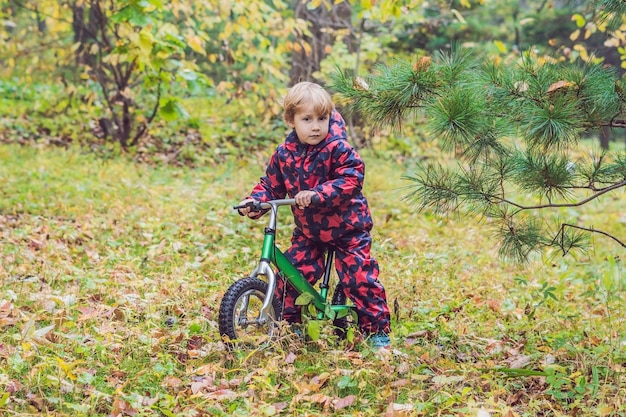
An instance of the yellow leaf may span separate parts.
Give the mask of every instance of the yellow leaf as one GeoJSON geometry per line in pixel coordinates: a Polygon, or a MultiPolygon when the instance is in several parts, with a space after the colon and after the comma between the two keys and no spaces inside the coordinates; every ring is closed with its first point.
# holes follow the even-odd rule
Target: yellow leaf
{"type": "Polygon", "coordinates": [[[143,31],[140,34],[139,39],[139,43],[138,45],[141,51],[142,51],[144,55],[150,55],[151,51],[152,51],[153,43],[152,35],[143,31]]]}
{"type": "Polygon", "coordinates": [[[224,81],[221,81],[218,85],[216,89],[218,93],[222,94],[233,88],[232,83],[224,81]]]}
{"type": "Polygon", "coordinates": [[[506,47],[503,42],[502,42],[498,40],[494,40],[494,43],[495,45],[501,53],[506,53],[506,47]]]}
{"type": "Polygon", "coordinates": [[[570,40],[575,41],[580,35],[581,31],[578,29],[577,30],[573,32],[570,36],[570,40]]]}
{"type": "Polygon", "coordinates": [[[467,0],[461,0],[460,3],[463,7],[468,8],[468,9],[471,8],[471,3],[467,0]]]}
{"type": "Polygon", "coordinates": [[[585,27],[586,22],[585,18],[582,15],[578,14],[573,14],[571,20],[572,20],[576,22],[576,26],[581,29],[584,25],[585,27]]]}
{"type": "Polygon", "coordinates": [[[466,22],[466,21],[458,10],[454,9],[451,9],[452,14],[454,14],[454,15],[461,23],[465,24],[466,22]]]}
{"type": "Polygon", "coordinates": [[[574,48],[574,50],[578,51],[581,58],[582,59],[585,61],[587,61],[589,57],[587,51],[585,47],[581,45],[576,45],[572,48],[574,48]]]}
{"type": "Polygon", "coordinates": [[[186,39],[187,43],[192,50],[196,52],[204,55],[205,51],[204,50],[204,43],[200,37],[194,34],[190,34],[186,39]]]}
{"type": "Polygon", "coordinates": [[[69,379],[74,380],[78,379],[77,378],[71,371],[75,366],[79,364],[85,362],[80,360],[79,360],[69,363],[66,362],[62,359],[58,357],[56,359],[60,369],[64,371],[69,379]]]}

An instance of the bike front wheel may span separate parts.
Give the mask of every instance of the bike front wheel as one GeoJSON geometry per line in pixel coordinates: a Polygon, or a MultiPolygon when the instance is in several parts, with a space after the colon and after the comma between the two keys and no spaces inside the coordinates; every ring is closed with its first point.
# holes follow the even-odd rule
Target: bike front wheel
{"type": "Polygon", "coordinates": [[[259,278],[248,277],[237,281],[226,291],[220,305],[219,314],[219,329],[221,337],[227,342],[238,342],[253,345],[258,345],[278,335],[279,329],[278,325],[281,319],[281,305],[278,299],[274,297],[270,306],[267,317],[263,320],[260,316],[261,310],[268,288],[267,283],[259,278]]]}

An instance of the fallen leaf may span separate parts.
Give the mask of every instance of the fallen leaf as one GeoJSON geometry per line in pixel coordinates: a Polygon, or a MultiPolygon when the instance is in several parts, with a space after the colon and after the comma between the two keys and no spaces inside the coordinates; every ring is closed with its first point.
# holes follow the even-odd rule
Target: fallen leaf
{"type": "Polygon", "coordinates": [[[33,340],[39,343],[48,343],[48,340],[46,340],[46,336],[55,328],[54,324],[39,329],[33,332],[33,340]]]}
{"type": "Polygon", "coordinates": [[[397,380],[392,382],[390,385],[395,388],[399,388],[407,385],[410,382],[406,379],[399,379],[397,380]]]}
{"type": "Polygon", "coordinates": [[[476,417],[489,417],[491,416],[489,412],[482,408],[477,412],[477,413],[476,417]]]}
{"type": "Polygon", "coordinates": [[[231,400],[237,398],[238,394],[234,391],[229,389],[222,389],[215,391],[208,394],[207,395],[208,398],[219,400],[231,400]]]}
{"type": "Polygon", "coordinates": [[[286,356],[285,361],[286,364],[292,364],[294,363],[296,359],[296,355],[292,352],[288,352],[290,353],[286,356]]]}
{"type": "Polygon", "coordinates": [[[349,396],[337,399],[333,401],[333,406],[335,410],[339,410],[348,407],[352,405],[356,399],[356,395],[349,395],[349,396]]]}
{"type": "Polygon", "coordinates": [[[566,88],[574,84],[571,82],[561,80],[551,85],[550,86],[547,91],[548,93],[556,91],[556,90],[566,88]]]}
{"type": "Polygon", "coordinates": [[[181,379],[173,376],[169,376],[165,377],[162,383],[162,386],[172,388],[180,388],[182,384],[183,383],[181,379]]]}
{"type": "Polygon", "coordinates": [[[199,378],[195,380],[192,382],[190,387],[193,394],[196,394],[208,388],[212,388],[215,387],[215,381],[213,377],[202,377],[204,378],[199,378]]]}
{"type": "Polygon", "coordinates": [[[463,381],[465,377],[461,376],[452,376],[438,375],[434,377],[433,376],[432,380],[435,385],[440,387],[441,386],[445,385],[452,384],[463,381]]]}
{"type": "Polygon", "coordinates": [[[517,355],[517,356],[507,359],[507,363],[509,363],[509,367],[513,369],[519,369],[524,367],[529,364],[531,360],[530,356],[522,355],[517,355]]]}
{"type": "Polygon", "coordinates": [[[111,411],[109,416],[131,416],[136,414],[137,412],[128,402],[118,397],[114,399],[111,411]]]}

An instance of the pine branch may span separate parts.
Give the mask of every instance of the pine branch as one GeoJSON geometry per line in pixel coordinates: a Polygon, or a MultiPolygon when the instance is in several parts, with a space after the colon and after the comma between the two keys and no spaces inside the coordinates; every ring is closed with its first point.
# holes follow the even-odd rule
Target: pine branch
{"type": "Polygon", "coordinates": [[[577,207],[582,206],[594,200],[607,193],[622,187],[626,186],[626,181],[622,181],[605,188],[597,192],[585,199],[572,203],[554,203],[535,205],[523,205],[504,198],[500,201],[515,207],[519,209],[513,214],[523,211],[528,210],[537,210],[550,208],[554,208],[577,207]]]}
{"type": "Polygon", "coordinates": [[[571,161],[571,153],[585,131],[603,126],[626,127],[626,82],[616,78],[615,71],[590,63],[579,65],[544,63],[529,52],[523,54],[517,65],[488,62],[480,63],[466,49],[452,48],[449,52],[436,54],[432,61],[420,60],[412,66],[406,62],[378,68],[378,74],[362,79],[358,77],[350,79],[344,74],[334,86],[341,95],[352,103],[351,107],[376,124],[400,125],[404,117],[417,110],[422,110],[428,133],[446,151],[453,151],[461,160],[456,170],[448,170],[434,164],[419,168],[415,175],[403,177],[413,182],[406,198],[422,210],[429,208],[440,214],[460,210],[492,218],[500,223],[501,254],[523,261],[533,252],[558,243],[564,252],[585,246],[584,233],[561,233],[561,237],[553,237],[541,220],[520,216],[521,212],[582,206],[626,185],[626,155],[619,154],[611,160],[606,153],[587,161],[571,161]],[[535,195],[537,204],[516,201],[516,192],[535,195]],[[576,198],[575,190],[589,190],[591,196],[576,198]]]}
{"type": "Polygon", "coordinates": [[[566,244],[565,234],[565,230],[567,227],[591,233],[595,233],[600,234],[609,238],[613,240],[621,246],[626,248],[626,244],[613,235],[603,231],[592,228],[588,228],[566,223],[562,223],[560,228],[558,236],[560,239],[555,238],[552,242],[554,244],[558,243],[563,252],[563,257],[575,246],[570,243],[566,244]]]}

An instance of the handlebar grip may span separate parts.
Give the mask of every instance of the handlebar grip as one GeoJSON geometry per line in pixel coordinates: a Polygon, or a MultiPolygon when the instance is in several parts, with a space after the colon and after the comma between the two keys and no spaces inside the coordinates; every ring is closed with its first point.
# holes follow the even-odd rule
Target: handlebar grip
{"type": "Polygon", "coordinates": [[[313,206],[317,206],[321,203],[321,199],[319,195],[317,194],[315,194],[311,199],[311,203],[313,206]]]}
{"type": "Polygon", "coordinates": [[[244,208],[248,208],[250,212],[260,212],[262,211],[261,204],[260,202],[254,201],[249,201],[243,205],[239,205],[233,206],[233,209],[237,211],[240,216],[245,216],[241,211],[240,209],[244,208]]]}

